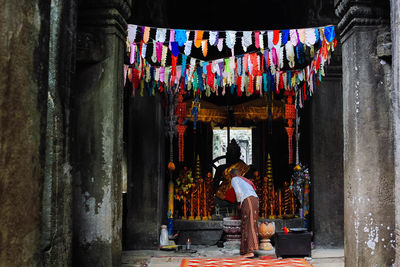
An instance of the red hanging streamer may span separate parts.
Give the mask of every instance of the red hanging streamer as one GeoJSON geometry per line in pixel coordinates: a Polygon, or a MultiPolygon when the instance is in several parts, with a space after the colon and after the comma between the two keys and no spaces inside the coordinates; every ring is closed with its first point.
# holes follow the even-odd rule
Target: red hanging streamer
{"type": "Polygon", "coordinates": [[[171,63],[172,67],[171,74],[172,76],[176,76],[176,69],[178,56],[171,55],[171,63]]]}
{"type": "Polygon", "coordinates": [[[250,95],[252,95],[254,91],[253,88],[253,75],[250,75],[249,73],[249,84],[248,91],[250,95]]]}
{"type": "Polygon", "coordinates": [[[257,58],[257,54],[256,53],[252,53],[250,59],[251,57],[251,61],[253,65],[253,74],[254,76],[258,75],[259,69],[257,58]]]}
{"type": "Polygon", "coordinates": [[[288,123],[288,127],[285,127],[286,131],[288,135],[288,152],[289,164],[293,164],[293,147],[292,140],[294,128],[293,127],[294,121],[296,118],[296,113],[295,106],[293,103],[293,98],[294,92],[293,90],[287,91],[285,91],[285,95],[287,95],[287,104],[285,104],[285,119],[287,119],[288,123]]]}
{"type": "Polygon", "coordinates": [[[187,127],[186,125],[183,125],[184,120],[186,117],[186,105],[183,101],[183,93],[184,91],[181,86],[178,97],[178,103],[175,110],[175,115],[176,115],[178,119],[177,120],[178,124],[176,128],[178,132],[178,142],[179,158],[179,162],[183,162],[184,160],[184,134],[187,127]]]}
{"type": "Polygon", "coordinates": [[[184,134],[187,127],[186,125],[179,125],[177,126],[176,126],[178,133],[178,141],[179,157],[178,161],[180,162],[184,162],[184,134]]]}
{"type": "Polygon", "coordinates": [[[280,31],[278,30],[274,30],[273,33],[273,44],[276,45],[278,44],[279,40],[279,35],[280,31]]]}
{"type": "Polygon", "coordinates": [[[133,89],[132,94],[133,97],[135,94],[135,90],[139,88],[140,79],[139,76],[139,71],[135,68],[133,68],[133,76],[132,91],[133,89]]]}
{"type": "Polygon", "coordinates": [[[212,72],[212,65],[210,64],[208,64],[206,68],[207,68],[207,83],[210,88],[212,88],[214,83],[214,78],[215,74],[213,73],[212,72]]]}
{"type": "Polygon", "coordinates": [[[283,78],[282,72],[279,77],[279,88],[281,91],[284,87],[283,78]]]}
{"type": "Polygon", "coordinates": [[[288,152],[289,164],[293,164],[293,149],[292,138],[294,130],[294,128],[292,127],[285,127],[286,130],[288,135],[288,152]]]}

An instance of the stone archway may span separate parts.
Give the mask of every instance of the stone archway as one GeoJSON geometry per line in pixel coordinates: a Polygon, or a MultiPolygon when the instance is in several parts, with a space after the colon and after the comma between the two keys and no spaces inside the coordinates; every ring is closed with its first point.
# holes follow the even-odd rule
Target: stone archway
{"type": "MultiPolygon", "coordinates": [[[[310,143],[312,156],[311,167],[313,182],[313,202],[318,204],[314,205],[313,223],[316,245],[320,247],[343,247],[343,136],[342,113],[342,87],[341,50],[340,45],[335,51],[333,61],[327,70],[327,76],[321,84],[313,98],[314,99],[309,116],[311,117],[311,134],[310,143]],[[326,137],[335,140],[334,142],[326,142],[326,137]],[[336,203],[334,208],[329,207],[331,203],[336,203]],[[332,167],[337,171],[332,173],[332,167]]],[[[129,146],[132,150],[131,159],[138,155],[152,155],[147,162],[139,157],[139,161],[132,164],[127,178],[132,180],[128,186],[128,236],[128,249],[148,248],[156,245],[158,241],[158,228],[165,213],[161,198],[165,196],[165,192],[159,188],[164,188],[164,171],[158,171],[158,167],[164,166],[166,162],[160,162],[164,153],[164,145],[159,141],[155,141],[156,132],[161,130],[162,119],[158,108],[151,108],[151,104],[156,104],[158,100],[140,99],[130,100],[133,105],[131,112],[134,116],[130,122],[131,127],[137,127],[136,132],[129,136],[133,140],[138,140],[139,133],[149,131],[150,135],[143,138],[152,145],[143,146],[144,141],[135,141],[129,146]],[[152,223],[146,222],[152,211],[155,219],[152,223]],[[141,166],[149,166],[144,170],[137,170],[141,166]],[[149,113],[156,118],[148,119],[149,113]],[[142,180],[144,176],[147,181],[147,186],[142,180]],[[157,171],[152,169],[151,166],[157,166],[157,171]],[[152,136],[153,143],[147,140],[152,136]],[[129,196],[129,187],[131,187],[131,196],[129,196]],[[152,232],[144,236],[143,232],[152,232]]],[[[312,26],[337,23],[337,18],[334,13],[333,1],[309,1],[301,8],[308,11],[298,14],[292,10],[287,10],[288,14],[299,15],[291,19],[292,24],[302,19],[302,26],[312,26]]],[[[134,22],[140,24],[151,23],[148,18],[141,18],[147,13],[142,13],[134,22]]],[[[158,14],[164,18],[164,24],[169,20],[168,14],[158,14]]],[[[179,20],[174,16],[174,22],[179,24],[179,20]]],[[[160,6],[164,5],[166,1],[159,1],[160,6]]],[[[157,12],[161,9],[156,9],[153,14],[157,12]]],[[[285,3],[294,3],[290,0],[285,3]]],[[[222,19],[220,17],[211,19],[222,19]]]]}

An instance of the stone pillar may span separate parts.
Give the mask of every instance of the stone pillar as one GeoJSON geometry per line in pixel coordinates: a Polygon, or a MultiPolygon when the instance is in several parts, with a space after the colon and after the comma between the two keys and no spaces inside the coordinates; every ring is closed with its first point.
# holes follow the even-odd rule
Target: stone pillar
{"type": "Polygon", "coordinates": [[[396,206],[395,215],[396,213],[395,220],[396,250],[396,265],[400,266],[400,193],[400,123],[400,12],[399,1],[391,0],[391,24],[392,46],[392,57],[393,79],[393,89],[392,93],[393,109],[394,144],[395,170],[395,208],[396,206]]]}
{"type": "Polygon", "coordinates": [[[127,231],[126,243],[128,249],[144,249],[157,248],[159,244],[160,225],[167,222],[167,199],[165,181],[169,180],[165,178],[166,170],[165,145],[164,124],[163,113],[161,105],[161,97],[159,93],[154,96],[138,96],[130,99],[128,150],[128,176],[127,231]]]}
{"type": "Polygon", "coordinates": [[[386,1],[362,1],[336,0],[335,4],[336,12],[341,19],[338,26],[341,33],[343,68],[343,117],[344,139],[344,204],[345,262],[346,266],[391,266],[394,262],[394,169],[393,144],[391,100],[390,68],[386,61],[379,58],[378,35],[384,31],[383,27],[387,22],[387,13],[388,9],[386,1]]]}
{"type": "Polygon", "coordinates": [[[71,150],[72,155],[74,186],[73,221],[74,241],[73,266],[120,266],[121,262],[122,191],[122,178],[121,169],[123,149],[122,145],[123,119],[122,109],[123,91],[123,59],[127,25],[125,19],[130,16],[131,1],[88,1],[79,2],[78,19],[77,72],[76,85],[72,95],[72,145],[71,150]]]}
{"type": "MultiPolygon", "coordinates": [[[[129,99],[128,139],[127,144],[128,159],[127,166],[128,176],[127,187],[127,218],[126,225],[127,229],[126,242],[127,249],[134,249],[157,248],[159,244],[160,225],[167,222],[167,194],[168,190],[167,186],[168,180],[166,165],[169,161],[165,154],[165,147],[169,147],[169,141],[165,145],[164,122],[163,110],[161,104],[161,97],[159,93],[152,97],[146,96],[140,96],[137,90],[136,97],[129,99]]],[[[132,23],[143,25],[153,24],[162,27],[168,27],[168,2],[165,0],[153,0],[149,1],[136,1],[132,13],[132,23]]],[[[177,143],[176,138],[173,144],[177,143]]]]}
{"type": "Polygon", "coordinates": [[[49,36],[50,1],[30,0],[32,1],[1,1],[2,12],[0,14],[0,176],[0,266],[42,266],[41,257],[41,211],[45,160],[46,134],[46,121],[48,90],[49,36]]]}
{"type": "MultiPolygon", "coordinates": [[[[314,233],[314,242],[317,248],[334,248],[343,247],[344,226],[343,209],[343,124],[342,114],[343,112],[342,89],[342,74],[341,47],[339,43],[332,55],[331,61],[326,71],[326,75],[313,96],[311,100],[310,125],[310,137],[306,136],[303,133],[300,138],[303,142],[305,138],[309,138],[311,149],[310,165],[312,198],[311,205],[311,215],[312,229],[314,233]]],[[[333,24],[336,25],[338,20],[333,8],[333,4],[334,0],[326,0],[322,1],[314,0],[308,0],[308,25],[316,26],[333,24]]],[[[308,118],[302,118],[301,126],[305,127],[305,123],[308,118]]]]}
{"type": "MultiPolygon", "coordinates": [[[[312,96],[311,117],[311,136],[310,140],[311,144],[311,168],[310,168],[312,180],[312,219],[315,245],[319,248],[343,247],[344,224],[343,211],[343,115],[342,85],[341,48],[339,45],[334,52],[332,58],[322,82],[318,87],[316,93],[312,96]]],[[[307,138],[305,135],[300,138],[307,138]]]]}
{"type": "Polygon", "coordinates": [[[75,0],[53,0],[50,5],[50,22],[48,88],[47,99],[46,139],[44,177],[43,181],[42,208],[41,214],[42,220],[41,228],[42,236],[43,266],[71,266],[72,262],[72,183],[70,159],[70,135],[69,122],[71,81],[75,67],[76,23],[76,7],[75,0]]]}

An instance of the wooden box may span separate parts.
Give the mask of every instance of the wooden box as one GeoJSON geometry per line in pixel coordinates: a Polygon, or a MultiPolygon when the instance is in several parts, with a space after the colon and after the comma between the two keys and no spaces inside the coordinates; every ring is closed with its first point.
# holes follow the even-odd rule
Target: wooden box
{"type": "Polygon", "coordinates": [[[311,240],[312,234],[309,232],[298,232],[300,233],[293,232],[289,232],[287,235],[283,232],[276,232],[275,237],[275,251],[277,257],[287,257],[294,256],[311,257],[311,240]]]}

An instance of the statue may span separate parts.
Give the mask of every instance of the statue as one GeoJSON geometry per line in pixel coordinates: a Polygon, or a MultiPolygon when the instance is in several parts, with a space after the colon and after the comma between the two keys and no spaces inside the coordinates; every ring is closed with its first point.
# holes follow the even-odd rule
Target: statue
{"type": "Polygon", "coordinates": [[[226,191],[231,188],[231,182],[230,184],[231,178],[230,171],[233,169],[238,169],[241,173],[242,176],[246,176],[246,174],[250,171],[250,167],[241,160],[240,159],[240,148],[234,138],[230,143],[227,148],[226,160],[226,164],[221,165],[217,168],[216,173],[214,179],[214,187],[216,191],[216,196],[224,201],[226,196],[226,191]]]}
{"type": "Polygon", "coordinates": [[[233,169],[238,169],[243,177],[251,178],[251,174],[252,172],[250,167],[240,159],[240,148],[235,139],[232,139],[230,143],[227,148],[226,159],[226,164],[220,165],[216,170],[214,180],[215,200],[215,205],[219,205],[221,215],[226,216],[229,211],[235,212],[236,207],[234,203],[235,198],[234,193],[226,195],[227,191],[229,192],[233,192],[233,190],[228,190],[232,188],[231,183],[232,178],[230,172],[233,169]]]}
{"type": "MultiPolygon", "coordinates": [[[[304,194],[306,181],[310,178],[309,177],[308,169],[303,166],[302,164],[299,164],[294,167],[294,172],[292,176],[293,182],[294,182],[293,189],[292,189],[299,202],[300,206],[299,210],[300,216],[300,218],[303,218],[304,204],[304,194]]],[[[309,209],[308,207],[305,208],[309,209]]]]}

